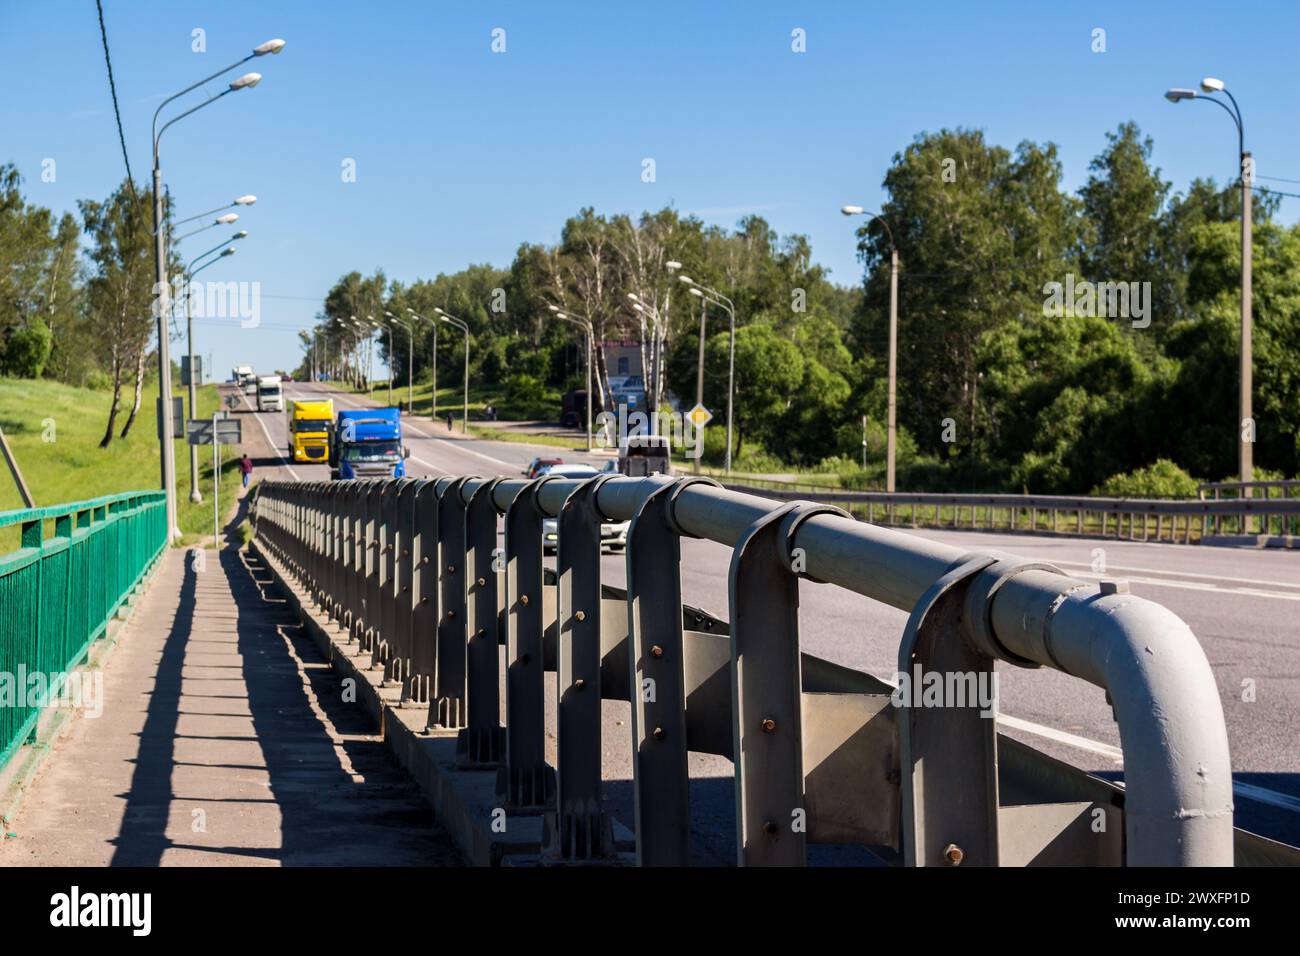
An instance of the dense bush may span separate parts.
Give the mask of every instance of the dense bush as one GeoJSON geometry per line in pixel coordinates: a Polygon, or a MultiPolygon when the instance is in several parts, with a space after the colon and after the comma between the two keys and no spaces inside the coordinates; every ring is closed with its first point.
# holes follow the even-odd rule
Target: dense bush
{"type": "Polygon", "coordinates": [[[1093,490],[1091,494],[1108,497],[1151,499],[1196,498],[1198,481],[1169,459],[1159,459],[1153,464],[1126,473],[1114,475],[1093,490]]]}

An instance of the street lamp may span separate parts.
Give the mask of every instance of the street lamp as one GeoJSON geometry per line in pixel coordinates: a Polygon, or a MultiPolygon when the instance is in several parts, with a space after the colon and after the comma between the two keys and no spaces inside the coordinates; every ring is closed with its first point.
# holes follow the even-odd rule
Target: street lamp
{"type": "Polygon", "coordinates": [[[373,315],[367,315],[366,319],[377,329],[381,331],[387,330],[388,336],[388,403],[389,407],[393,407],[393,349],[392,326],[376,321],[373,315]]]}
{"type": "Polygon", "coordinates": [[[431,419],[436,421],[437,415],[437,343],[438,325],[437,321],[423,317],[408,306],[405,310],[417,320],[429,323],[432,331],[431,364],[431,419]]]}
{"type": "Polygon", "coordinates": [[[383,312],[390,320],[403,328],[408,334],[408,416],[413,414],[413,353],[414,347],[413,326],[394,315],[388,311],[383,312]]]}
{"type": "Polygon", "coordinates": [[[217,226],[234,224],[239,219],[239,215],[234,213],[229,213],[217,217],[209,223],[178,237],[172,238],[169,231],[168,240],[170,245],[174,245],[198,233],[217,226]]]}
{"type": "Polygon", "coordinates": [[[253,58],[281,52],[285,44],[282,39],[273,39],[255,47],[249,55],[166,98],[155,111],[151,128],[153,209],[153,231],[155,259],[155,287],[157,291],[157,319],[160,408],[161,479],[165,495],[167,525],[171,536],[178,536],[173,436],[174,430],[171,402],[171,372],[167,323],[171,308],[168,281],[164,235],[163,194],[160,160],[160,141],[163,133],[175,123],[232,92],[255,86],[262,79],[259,73],[247,73],[231,83],[220,93],[172,118],[159,129],[158,120],[163,108],[178,98],[227,73],[253,58]]]}
{"type": "Polygon", "coordinates": [[[866,228],[876,221],[885,227],[890,242],[890,279],[888,345],[887,428],[886,492],[895,492],[896,454],[896,395],[897,373],[897,288],[899,269],[898,251],[888,221],[878,214],[869,213],[861,206],[845,205],[840,209],[845,216],[860,215],[870,216],[866,228]]]}
{"type": "Polygon", "coordinates": [[[593,331],[590,321],[584,317],[571,316],[554,305],[547,305],[548,310],[557,318],[566,321],[579,327],[585,332],[586,342],[586,394],[587,414],[586,419],[587,451],[592,452],[592,410],[593,406],[592,385],[593,331]]]}
{"type": "MultiPolygon", "coordinates": [[[[193,341],[193,329],[191,309],[191,283],[194,275],[223,258],[235,254],[235,246],[224,247],[223,243],[208,250],[192,259],[183,274],[184,286],[184,300],[187,342],[188,384],[188,397],[190,417],[197,420],[197,386],[195,372],[193,341]],[[196,263],[218,251],[221,253],[210,261],[196,268],[196,263]]],[[[198,445],[190,444],[190,476],[191,484],[190,501],[196,503],[202,502],[202,497],[198,485],[198,445]]],[[[231,237],[230,242],[241,240],[248,235],[247,230],[241,230],[231,237]]]]}
{"type": "MultiPolygon", "coordinates": [[[[734,351],[736,331],[734,303],[727,297],[715,290],[703,285],[683,274],[678,276],[678,280],[687,285],[690,293],[706,302],[710,302],[721,307],[728,313],[730,322],[727,415],[726,448],[724,463],[724,469],[727,474],[731,473],[734,393],[734,351]]],[[[700,370],[697,374],[697,392],[702,404],[703,360],[703,347],[701,343],[700,354],[700,370]]],[[[700,340],[703,342],[703,320],[700,340]]]]}
{"type": "Polygon", "coordinates": [[[1171,88],[1164,95],[1173,104],[1187,99],[1214,103],[1230,115],[1238,132],[1240,181],[1242,206],[1241,235],[1240,353],[1239,364],[1239,479],[1243,484],[1242,497],[1250,497],[1251,490],[1247,483],[1253,480],[1253,452],[1254,426],[1252,404],[1253,353],[1252,284],[1252,186],[1253,180],[1253,161],[1244,147],[1244,124],[1239,105],[1220,79],[1205,76],[1200,83],[1201,92],[1183,88],[1171,88]],[[1210,94],[1220,92],[1227,96],[1231,106],[1210,94]]]}
{"type": "Polygon", "coordinates": [[[238,197],[228,204],[183,219],[172,221],[169,225],[169,229],[173,229],[177,226],[203,218],[209,215],[239,206],[248,206],[256,203],[257,197],[252,194],[238,197]]]}
{"type": "Polygon", "coordinates": [[[462,330],[465,337],[464,368],[463,417],[462,430],[463,434],[467,434],[468,408],[469,348],[469,342],[470,332],[467,323],[450,315],[440,308],[435,308],[435,313],[441,320],[453,325],[462,330]]]}

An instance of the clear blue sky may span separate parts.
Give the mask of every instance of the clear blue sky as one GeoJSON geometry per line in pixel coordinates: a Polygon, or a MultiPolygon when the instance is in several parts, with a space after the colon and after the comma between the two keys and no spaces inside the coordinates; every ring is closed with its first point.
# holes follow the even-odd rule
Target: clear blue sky
{"type": "MultiPolygon", "coordinates": [[[[808,233],[815,257],[844,285],[859,281],[851,224],[836,211],[844,203],[878,206],[882,176],[892,156],[918,132],[958,126],[983,128],[991,141],[1013,148],[1023,138],[1059,144],[1068,189],[1079,187],[1108,130],[1131,118],[1155,139],[1155,162],[1180,191],[1196,175],[1229,179],[1235,172],[1235,136],[1226,113],[1202,103],[1167,104],[1165,88],[1195,85],[1205,73],[1223,78],[1242,104],[1259,174],[1300,180],[1300,6],[1292,2],[1064,2],[578,3],[286,2],[105,0],[105,15],[132,168],[139,182],[149,181],[149,120],[158,101],[275,36],[289,41],[284,53],[250,63],[265,76],[260,88],[232,95],[173,128],[163,142],[163,169],[181,215],[195,214],[248,191],[260,197],[238,224],[251,232],[236,256],[204,272],[204,278],[262,283],[262,327],[242,330],[233,320],[199,322],[198,348],[223,375],[235,363],[292,367],[300,355],[293,329],[309,327],[327,289],[345,271],[383,269],[406,282],[481,261],[506,266],[521,241],[555,241],[565,218],[587,204],[604,213],[637,212],[666,204],[728,227],[747,212],[761,213],[781,233],[808,233]],[[193,29],[206,30],[207,53],[191,52],[193,29]],[[790,51],[794,28],[806,30],[806,54],[790,51]],[[491,52],[492,30],[506,30],[506,53],[491,52]],[[657,182],[641,182],[641,162],[656,160],[657,182]],[[1092,53],[1092,30],[1106,30],[1106,53],[1092,53]],[[343,159],[356,160],[357,182],[341,181],[343,159]]],[[[31,200],[72,211],[78,198],[103,198],[124,176],[93,0],[0,0],[0,60],[6,67],[0,107],[0,160],[18,164],[31,200]],[[57,182],[40,181],[45,158],[57,160],[57,182]]],[[[187,241],[182,250],[194,256],[223,238],[216,229],[187,241]]],[[[1300,200],[1287,199],[1282,218],[1296,221],[1300,200]]],[[[1261,180],[1260,184],[1300,193],[1300,185],[1261,180]]]]}

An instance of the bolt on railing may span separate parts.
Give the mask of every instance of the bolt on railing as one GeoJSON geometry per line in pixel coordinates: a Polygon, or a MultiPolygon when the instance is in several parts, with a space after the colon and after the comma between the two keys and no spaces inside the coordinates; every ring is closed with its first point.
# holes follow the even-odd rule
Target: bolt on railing
{"type": "Polygon", "coordinates": [[[967,698],[931,708],[868,676],[800,652],[798,580],[833,584],[911,612],[899,656],[899,672],[984,679],[996,663],[1057,669],[1107,690],[1125,754],[1122,855],[1129,865],[1230,865],[1233,859],[1232,795],[1226,731],[1214,676],[1190,629],[1164,607],[1132,596],[1121,582],[1091,584],[1002,553],[974,553],[854,520],[835,509],[803,502],[783,504],[721,488],[710,480],[600,476],[587,480],[459,477],[311,483],[262,482],[255,503],[256,537],[384,669],[412,704],[427,703],[430,729],[458,732],[461,765],[497,770],[497,794],[511,813],[546,812],[549,852],[562,859],[608,856],[611,824],[601,807],[600,699],[630,701],[637,858],[643,864],[683,864],[690,859],[687,754],[692,750],[728,756],[736,766],[738,861],[743,864],[802,863],[808,842],[856,842],[892,846],[914,865],[992,865],[1022,855],[1036,828],[1001,822],[1008,812],[1056,821],[1063,805],[1007,807],[999,797],[999,737],[988,709],[967,698]],[[728,589],[731,621],[689,626],[681,601],[681,541],[695,536],[733,547],[728,589]],[[626,597],[601,582],[600,522],[629,519],[626,597]],[[545,762],[544,679],[549,668],[558,679],[558,762],[545,762]],[[559,519],[557,569],[552,580],[543,567],[542,522],[559,519]],[[500,726],[496,654],[506,644],[505,726],[500,726]],[[497,515],[505,515],[504,551],[495,548],[497,515]]]}

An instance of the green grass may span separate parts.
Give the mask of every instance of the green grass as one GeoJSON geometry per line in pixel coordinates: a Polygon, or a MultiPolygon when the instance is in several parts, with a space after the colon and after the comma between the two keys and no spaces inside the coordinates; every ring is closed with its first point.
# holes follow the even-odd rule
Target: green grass
{"type": "MultiPolygon", "coordinates": [[[[116,436],[107,449],[98,447],[105,430],[111,396],[108,391],[82,389],[51,381],[0,378],[0,423],[38,506],[60,504],[117,492],[157,488],[159,480],[160,454],[155,421],[157,385],[147,383],[135,424],[125,441],[116,436]]],[[[189,501],[189,469],[188,444],[175,442],[178,481],[178,521],[187,544],[212,531],[212,477],[211,446],[200,446],[199,488],[205,500],[197,505],[189,501]]],[[[235,448],[223,447],[221,505],[222,521],[240,486],[235,448]]],[[[0,511],[24,507],[7,469],[0,467],[0,511]]],[[[199,416],[210,418],[220,402],[215,385],[199,388],[199,416]]],[[[131,392],[125,389],[115,431],[119,435],[130,409],[131,392]]]]}

